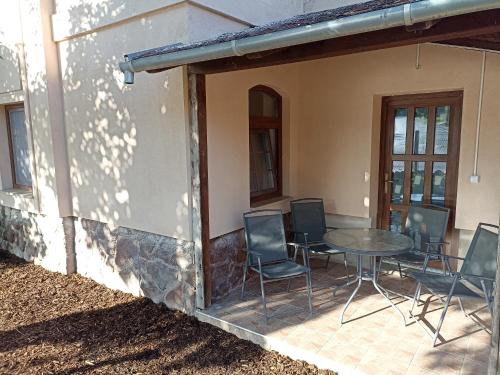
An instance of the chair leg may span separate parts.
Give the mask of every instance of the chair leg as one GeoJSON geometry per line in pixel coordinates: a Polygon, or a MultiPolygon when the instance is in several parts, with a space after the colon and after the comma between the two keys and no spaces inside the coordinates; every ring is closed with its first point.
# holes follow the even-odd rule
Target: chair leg
{"type": "Polygon", "coordinates": [[[449,295],[447,300],[443,311],[441,315],[440,320],[437,327],[436,332],[433,339],[433,347],[437,346],[436,345],[436,342],[439,336],[439,333],[441,328],[446,314],[448,309],[451,298],[451,295],[449,295]]]}
{"type": "Polygon", "coordinates": [[[466,317],[468,317],[469,316],[467,312],[465,311],[462,301],[460,297],[457,297],[458,301],[458,303],[462,312],[463,312],[466,317]]]}
{"type": "Polygon", "coordinates": [[[487,307],[493,319],[493,301],[494,301],[492,297],[493,292],[492,290],[489,294],[483,279],[482,281],[481,279],[481,284],[483,291],[486,304],[487,307]]]}
{"type": "Polygon", "coordinates": [[[347,262],[347,258],[346,253],[343,253],[344,259],[344,265],[346,273],[347,280],[350,281],[350,277],[348,271],[347,262]]]}
{"type": "Polygon", "coordinates": [[[398,265],[398,269],[400,277],[401,278],[403,278],[401,266],[400,262],[398,262],[397,265],[398,265]]]}
{"type": "Polygon", "coordinates": [[[248,261],[245,261],[243,276],[243,281],[241,293],[240,299],[244,299],[244,295],[245,289],[246,279],[248,271],[248,261]]]}
{"type": "Polygon", "coordinates": [[[415,295],[413,297],[413,302],[411,303],[410,316],[413,317],[413,310],[415,307],[415,303],[417,302],[420,289],[422,285],[419,282],[417,285],[417,289],[415,289],[415,295]]]}
{"type": "Polygon", "coordinates": [[[436,332],[433,339],[433,347],[435,347],[437,339],[438,339],[440,330],[442,327],[443,322],[452,298],[454,291],[456,283],[458,279],[456,276],[455,278],[452,285],[445,304],[444,309],[441,315],[440,320],[437,327],[436,332]]]}
{"type": "Polygon", "coordinates": [[[447,271],[450,275],[452,271],[451,269],[451,265],[449,259],[445,257],[441,257],[442,268],[444,276],[445,275],[447,275],[447,271]]]}
{"type": "Polygon", "coordinates": [[[423,263],[422,268],[422,272],[426,272],[426,268],[427,269],[430,258],[429,255],[426,255],[426,256],[423,263]]]}
{"type": "Polygon", "coordinates": [[[382,267],[382,263],[383,257],[380,257],[379,262],[377,274],[377,282],[378,280],[378,279],[380,275],[382,267]]]}
{"type": "Polygon", "coordinates": [[[307,287],[308,293],[308,300],[310,315],[312,315],[312,284],[310,271],[305,274],[307,287]]]}
{"type": "Polygon", "coordinates": [[[328,254],[325,268],[327,271],[329,263],[330,259],[330,254],[329,256],[328,254]]]}
{"type": "Polygon", "coordinates": [[[413,312],[415,305],[419,298],[421,288],[421,284],[420,281],[417,285],[415,292],[414,299],[413,297],[412,305],[410,311],[410,317],[414,318],[413,312]]]}
{"type": "Polygon", "coordinates": [[[267,310],[265,294],[264,288],[264,284],[263,277],[262,273],[259,273],[260,283],[262,300],[263,304],[263,308],[266,322],[267,325],[268,319],[267,310]]]}
{"type": "MultiPolygon", "coordinates": [[[[294,252],[293,261],[296,262],[297,255],[298,251],[298,247],[296,246],[294,246],[294,252]]],[[[287,292],[291,291],[290,290],[291,284],[292,279],[289,279],[287,287],[287,292]]]]}

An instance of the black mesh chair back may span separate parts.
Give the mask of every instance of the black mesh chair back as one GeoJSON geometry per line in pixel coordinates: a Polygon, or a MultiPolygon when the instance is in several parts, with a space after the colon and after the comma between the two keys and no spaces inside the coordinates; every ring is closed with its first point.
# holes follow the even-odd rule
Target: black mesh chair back
{"type": "Polygon", "coordinates": [[[420,206],[410,206],[405,226],[403,233],[413,239],[415,245],[414,250],[425,252],[428,251],[439,253],[441,250],[441,246],[431,246],[428,248],[426,244],[430,242],[437,243],[443,243],[445,239],[450,210],[448,208],[433,206],[422,207],[420,206]]]}
{"type": "Polygon", "coordinates": [[[488,224],[480,223],[475,232],[461,268],[460,273],[469,281],[481,289],[481,280],[473,277],[469,278],[466,276],[476,276],[491,279],[495,279],[497,266],[498,240],[498,226],[488,224]]]}
{"type": "MultiPolygon", "coordinates": [[[[244,213],[244,220],[246,241],[248,250],[260,253],[260,259],[263,264],[287,260],[288,256],[285,233],[284,229],[283,216],[281,210],[260,210],[256,211],[244,213]]],[[[250,254],[250,265],[253,266],[257,264],[257,259],[250,254]]]]}
{"type": "Polygon", "coordinates": [[[326,229],[325,214],[323,200],[319,198],[305,198],[296,200],[290,202],[293,228],[295,233],[294,241],[300,243],[304,243],[305,239],[303,233],[307,233],[307,242],[322,242],[326,229]]]}

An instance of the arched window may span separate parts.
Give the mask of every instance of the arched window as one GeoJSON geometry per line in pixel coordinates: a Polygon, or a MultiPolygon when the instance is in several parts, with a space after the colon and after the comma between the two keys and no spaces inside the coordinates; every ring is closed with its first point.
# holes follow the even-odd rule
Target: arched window
{"type": "Polygon", "coordinates": [[[277,92],[270,88],[265,86],[255,86],[249,90],[249,131],[250,173],[250,188],[251,202],[255,202],[280,196],[282,195],[281,178],[282,178],[281,167],[281,152],[282,102],[281,97],[277,92]]]}

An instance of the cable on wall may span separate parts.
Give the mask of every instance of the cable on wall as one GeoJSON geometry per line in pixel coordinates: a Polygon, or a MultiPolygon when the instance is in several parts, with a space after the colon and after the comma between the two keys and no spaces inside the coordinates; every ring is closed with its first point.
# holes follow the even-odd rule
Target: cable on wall
{"type": "Polygon", "coordinates": [[[480,90],[479,95],[478,108],[476,128],[476,134],[474,156],[473,174],[471,177],[471,183],[479,183],[479,177],[477,173],[478,171],[478,162],[479,142],[481,122],[482,109],[483,101],[484,87],[484,83],[486,60],[486,51],[482,51],[481,77],[480,78],[480,90]]]}

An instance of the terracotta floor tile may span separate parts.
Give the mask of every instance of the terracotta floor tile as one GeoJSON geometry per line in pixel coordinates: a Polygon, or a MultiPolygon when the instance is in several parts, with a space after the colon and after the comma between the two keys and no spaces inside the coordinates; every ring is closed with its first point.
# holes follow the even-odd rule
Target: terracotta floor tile
{"type": "Polygon", "coordinates": [[[487,374],[488,366],[488,362],[486,361],[479,362],[477,361],[469,360],[466,358],[463,365],[460,375],[485,375],[487,374]]]}
{"type": "MultiPolygon", "coordinates": [[[[246,328],[269,338],[278,349],[294,347],[329,361],[340,363],[343,367],[354,368],[365,374],[446,375],[480,374],[484,369],[489,347],[490,336],[476,325],[472,320],[465,317],[456,304],[450,307],[442,331],[445,342],[433,349],[431,339],[420,325],[409,319],[411,301],[391,295],[391,299],[407,318],[405,326],[400,315],[396,313],[385,298],[378,294],[370,284],[365,283],[343,316],[348,323],[340,325],[340,315],[348,298],[354,290],[354,286],[338,290],[333,298],[333,287],[346,281],[342,266],[334,264],[326,272],[319,259],[313,266],[313,315],[309,316],[307,295],[303,280],[297,279],[292,281],[290,293],[286,291],[287,281],[265,285],[269,311],[272,316],[267,325],[264,318],[259,285],[254,281],[249,283],[246,296],[243,301],[239,299],[239,291],[235,291],[224,300],[204,312],[246,328]]],[[[418,315],[424,306],[427,310],[424,319],[433,330],[439,320],[443,307],[440,301],[435,298],[428,300],[429,294],[423,294],[422,299],[428,303],[414,309],[418,315]]],[[[411,294],[415,283],[409,278],[400,279],[397,274],[381,276],[379,282],[386,288],[411,294]]],[[[476,314],[488,322],[487,310],[476,314]]],[[[478,306],[469,302],[466,307],[469,312],[478,306]]]]}

